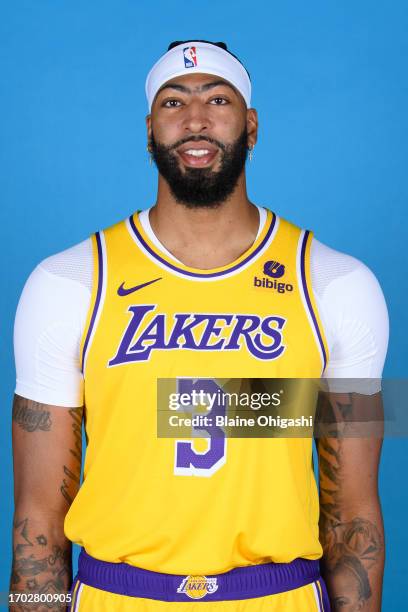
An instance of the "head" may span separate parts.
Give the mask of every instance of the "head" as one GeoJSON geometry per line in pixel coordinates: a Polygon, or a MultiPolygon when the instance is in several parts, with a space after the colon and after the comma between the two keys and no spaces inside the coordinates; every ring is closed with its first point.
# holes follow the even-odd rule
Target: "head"
{"type": "Polygon", "coordinates": [[[237,58],[227,51],[223,43],[186,42],[179,44],[170,45],[170,50],[155,65],[147,77],[146,88],[150,109],[147,119],[148,146],[159,171],[160,177],[166,181],[176,201],[191,208],[218,206],[232,194],[243,177],[248,150],[254,147],[257,137],[257,115],[255,110],[250,108],[250,77],[237,58]]]}
{"type": "Polygon", "coordinates": [[[336,609],[340,609],[345,612],[358,612],[364,609],[365,605],[371,594],[371,590],[367,576],[367,572],[357,557],[349,555],[344,555],[336,564],[331,573],[340,594],[335,599],[336,609]]]}

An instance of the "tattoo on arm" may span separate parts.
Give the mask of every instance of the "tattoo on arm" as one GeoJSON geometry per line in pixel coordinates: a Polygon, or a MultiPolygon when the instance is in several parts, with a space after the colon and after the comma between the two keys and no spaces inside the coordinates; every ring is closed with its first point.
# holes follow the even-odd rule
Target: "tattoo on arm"
{"type": "Polygon", "coordinates": [[[69,413],[72,418],[72,428],[74,435],[74,448],[69,449],[73,459],[73,464],[69,467],[65,465],[63,467],[64,476],[60,489],[62,494],[70,507],[80,485],[80,478],[82,455],[82,422],[83,408],[80,407],[69,409],[69,413]]]}
{"type": "Polygon", "coordinates": [[[44,404],[29,400],[20,396],[15,395],[13,404],[12,419],[23,429],[28,432],[32,432],[37,430],[50,431],[52,423],[50,413],[46,408],[44,404]]]}
{"type": "MultiPolygon", "coordinates": [[[[79,488],[82,454],[82,423],[83,407],[64,409],[60,407],[42,404],[16,395],[13,404],[13,444],[16,504],[13,523],[13,558],[10,585],[10,592],[46,595],[65,593],[71,588],[72,572],[71,561],[72,545],[64,533],[64,516],[79,488]]],[[[44,612],[66,610],[67,603],[36,602],[11,603],[10,612],[24,612],[29,609],[44,612]]]]}
{"type": "MultiPolygon", "coordinates": [[[[15,517],[13,524],[13,561],[10,582],[10,592],[19,592],[27,594],[33,593],[38,594],[54,594],[67,592],[71,585],[72,576],[71,557],[72,552],[71,543],[64,537],[62,524],[60,537],[56,538],[43,533],[47,528],[46,523],[40,527],[37,521],[30,521],[29,517],[21,518],[15,517]]],[[[13,612],[22,612],[26,610],[36,610],[61,611],[66,609],[66,604],[48,604],[40,603],[13,603],[9,609],[13,612]]]]}
{"type": "MultiPolygon", "coordinates": [[[[318,440],[320,482],[320,538],[324,553],[323,561],[324,575],[328,584],[328,588],[334,610],[371,610],[370,601],[374,589],[372,576],[381,571],[381,564],[384,552],[381,521],[372,521],[362,516],[350,516],[344,494],[343,482],[345,478],[343,467],[346,440],[342,437],[322,438],[318,440]]],[[[334,411],[343,415],[350,412],[352,408],[352,397],[347,404],[334,402],[334,411]]]]}

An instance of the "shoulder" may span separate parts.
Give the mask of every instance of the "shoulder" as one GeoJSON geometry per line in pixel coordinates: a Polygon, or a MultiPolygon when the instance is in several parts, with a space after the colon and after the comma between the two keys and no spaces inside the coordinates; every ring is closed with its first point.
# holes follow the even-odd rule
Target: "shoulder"
{"type": "Polygon", "coordinates": [[[36,266],[27,279],[19,299],[16,316],[17,323],[21,324],[21,320],[30,321],[32,325],[36,319],[40,319],[44,322],[58,319],[66,321],[76,321],[78,316],[81,320],[85,318],[90,299],[92,288],[93,264],[91,239],[88,239],[65,250],[57,253],[43,260],[36,266]]]}
{"type": "Polygon", "coordinates": [[[355,303],[356,299],[366,301],[371,297],[385,303],[384,296],[379,281],[371,269],[360,259],[332,248],[314,238],[311,247],[311,266],[313,290],[320,298],[330,293],[336,294],[342,303],[355,303]]]}
{"type": "Polygon", "coordinates": [[[92,247],[91,237],[67,249],[57,253],[43,260],[38,265],[36,268],[50,275],[56,279],[65,279],[81,285],[91,291],[92,286],[93,266],[92,247]]]}

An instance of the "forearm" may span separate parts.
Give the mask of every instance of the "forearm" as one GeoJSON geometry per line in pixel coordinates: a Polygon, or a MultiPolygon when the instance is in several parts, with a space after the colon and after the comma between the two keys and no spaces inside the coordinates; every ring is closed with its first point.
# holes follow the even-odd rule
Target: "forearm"
{"type": "Polygon", "coordinates": [[[380,506],[378,499],[364,500],[364,505],[349,505],[332,507],[324,506],[320,522],[320,540],[323,547],[322,574],[327,586],[333,611],[346,609],[361,610],[368,612],[380,612],[384,563],[384,535],[383,524],[380,506]]]}
{"type": "Polygon", "coordinates": [[[43,612],[66,611],[64,597],[71,587],[72,577],[72,544],[64,535],[64,519],[79,488],[81,465],[81,439],[82,407],[66,409],[38,403],[15,395],[13,409],[13,429],[14,491],[15,510],[13,520],[13,558],[10,582],[10,592],[28,596],[39,595],[51,597],[59,595],[62,602],[49,605],[17,602],[10,605],[11,612],[34,610],[43,612]]]}
{"type": "Polygon", "coordinates": [[[378,492],[378,474],[383,432],[381,394],[367,395],[352,393],[339,394],[330,393],[320,398],[319,407],[324,408],[329,425],[328,430],[329,437],[318,437],[317,442],[319,462],[320,520],[320,540],[323,548],[322,573],[327,585],[332,608],[336,611],[350,610],[370,612],[380,612],[384,563],[384,531],[378,492]]]}
{"type": "Polygon", "coordinates": [[[10,594],[43,594],[56,595],[61,594],[60,603],[56,602],[51,605],[42,603],[11,603],[9,612],[22,612],[34,610],[38,612],[65,612],[67,605],[63,598],[72,586],[72,543],[65,537],[63,529],[64,516],[57,516],[47,515],[21,508],[16,508],[13,521],[13,557],[10,581],[10,594]]]}

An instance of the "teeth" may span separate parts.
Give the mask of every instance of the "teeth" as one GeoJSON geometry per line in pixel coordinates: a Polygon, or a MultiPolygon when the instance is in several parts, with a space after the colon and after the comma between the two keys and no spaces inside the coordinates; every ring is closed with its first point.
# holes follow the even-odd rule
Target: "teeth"
{"type": "Polygon", "coordinates": [[[204,149],[199,150],[197,149],[191,149],[184,152],[187,154],[199,157],[207,155],[211,151],[204,149]]]}

